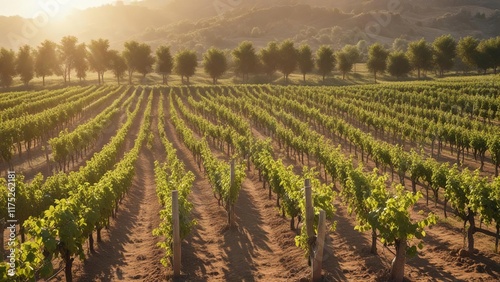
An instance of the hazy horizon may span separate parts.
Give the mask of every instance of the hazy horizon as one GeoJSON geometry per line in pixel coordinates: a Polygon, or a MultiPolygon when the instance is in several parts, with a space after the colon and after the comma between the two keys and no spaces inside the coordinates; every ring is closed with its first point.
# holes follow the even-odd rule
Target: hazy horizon
{"type": "MultiPolygon", "coordinates": [[[[57,13],[64,14],[74,9],[79,9],[81,10],[93,7],[116,3],[118,0],[88,0],[84,1],[68,0],[40,0],[36,1],[26,0],[18,0],[13,5],[11,0],[0,0],[0,16],[20,16],[26,18],[32,18],[36,16],[41,12],[54,13],[55,10],[57,13]]],[[[125,3],[131,2],[135,2],[137,1],[124,0],[125,3]]]]}

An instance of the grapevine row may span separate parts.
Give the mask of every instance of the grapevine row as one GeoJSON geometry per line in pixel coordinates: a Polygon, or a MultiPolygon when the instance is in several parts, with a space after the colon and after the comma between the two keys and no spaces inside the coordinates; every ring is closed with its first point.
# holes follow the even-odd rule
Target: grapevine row
{"type": "Polygon", "coordinates": [[[179,215],[180,237],[182,241],[191,231],[192,227],[196,224],[195,220],[190,218],[190,212],[192,208],[192,204],[188,200],[195,177],[191,171],[187,171],[183,163],[177,157],[176,150],[168,140],[165,130],[164,95],[160,95],[158,115],[159,116],[158,127],[160,138],[166,153],[166,161],[163,165],[155,161],[155,174],[156,190],[158,198],[163,208],[160,212],[161,224],[152,232],[156,236],[160,236],[164,239],[157,244],[165,251],[165,255],[161,261],[164,266],[170,265],[170,259],[173,254],[172,246],[173,242],[173,232],[171,191],[177,190],[179,197],[179,215]]]}
{"type": "MultiPolygon", "coordinates": [[[[41,276],[48,277],[53,271],[52,260],[59,256],[65,263],[65,269],[66,281],[72,281],[72,266],[75,255],[83,259],[85,255],[83,249],[84,242],[89,239],[90,250],[93,251],[93,231],[96,231],[99,241],[101,229],[109,224],[109,219],[116,210],[119,200],[124,196],[131,184],[134,173],[134,164],[138,157],[140,149],[148,135],[150,124],[153,94],[150,90],[144,90],[150,92],[146,109],[139,134],[133,148],[125,154],[122,160],[115,165],[114,169],[107,171],[99,181],[92,185],[88,183],[80,183],[74,187],[75,191],[66,199],[57,200],[54,205],[44,212],[40,218],[31,218],[24,223],[33,239],[23,245],[28,245],[33,255],[20,260],[17,264],[25,270],[20,272],[27,276],[20,276],[30,280],[35,274],[32,269],[39,269],[41,276]],[[39,264],[34,266],[34,262],[39,264]]],[[[20,249],[27,249],[22,245],[20,249]]]]}

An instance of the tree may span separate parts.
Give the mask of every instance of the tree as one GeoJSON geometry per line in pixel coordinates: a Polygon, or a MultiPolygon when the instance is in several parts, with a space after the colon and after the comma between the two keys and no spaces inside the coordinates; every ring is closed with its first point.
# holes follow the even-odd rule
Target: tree
{"type": "Polygon", "coordinates": [[[63,67],[63,77],[65,83],[71,81],[71,69],[73,68],[75,57],[76,47],[78,40],[75,36],[66,36],[61,39],[61,43],[58,47],[60,58],[61,63],[62,61],[63,67]]]}
{"type": "Polygon", "coordinates": [[[189,50],[185,50],[177,53],[175,57],[175,71],[179,76],[180,74],[183,84],[184,82],[184,77],[188,78],[187,79],[187,83],[189,84],[189,78],[194,75],[197,65],[198,67],[197,57],[196,53],[193,51],[189,50]]]}
{"type": "Polygon", "coordinates": [[[88,54],[85,42],[80,44],[76,46],[76,47],[74,59],[74,66],[76,73],[77,77],[81,80],[86,78],[86,73],[89,67],[87,59],[87,54],[88,54]]]}
{"type": "Polygon", "coordinates": [[[492,61],[495,75],[497,72],[497,68],[500,67],[500,36],[495,37],[497,38],[492,38],[487,40],[488,52],[489,50],[490,54],[492,61]]]}
{"type": "Polygon", "coordinates": [[[477,49],[479,53],[478,56],[478,67],[485,71],[489,68],[493,68],[495,74],[497,73],[497,69],[500,65],[500,37],[495,37],[497,38],[493,38],[482,40],[478,45],[477,49]]]}
{"type": "Polygon", "coordinates": [[[110,58],[109,49],[110,45],[109,40],[105,39],[99,39],[95,40],[91,40],[91,41],[88,47],[90,52],[88,57],[88,61],[91,69],[98,73],[98,84],[104,83],[104,72],[108,69],[110,62],[110,58]]]}
{"type": "Polygon", "coordinates": [[[451,35],[443,35],[435,39],[433,43],[433,57],[434,63],[439,67],[440,76],[444,76],[444,71],[450,70],[454,64],[454,60],[456,56],[456,51],[457,43],[451,35]]]}
{"type": "Polygon", "coordinates": [[[317,57],[316,62],[319,71],[323,78],[323,83],[325,79],[325,76],[333,71],[336,62],[335,57],[333,51],[330,47],[323,45],[318,50],[316,54],[317,57]]]}
{"type": "Polygon", "coordinates": [[[406,39],[399,37],[394,40],[392,46],[392,51],[397,52],[406,52],[408,48],[409,43],[406,39]]]}
{"type": "Polygon", "coordinates": [[[58,57],[56,51],[56,45],[53,41],[46,40],[38,47],[35,62],[35,70],[37,77],[42,77],[43,84],[45,87],[45,77],[48,76],[59,73],[59,64],[58,57]]]}
{"type": "Polygon", "coordinates": [[[298,66],[300,71],[303,75],[303,80],[305,83],[306,79],[306,74],[310,72],[314,69],[314,61],[312,52],[309,46],[305,44],[299,48],[298,53],[298,66]]]}
{"type": "Polygon", "coordinates": [[[390,75],[399,78],[408,75],[408,74],[411,70],[411,66],[409,61],[405,53],[401,52],[393,52],[388,56],[387,65],[387,69],[390,75]]]}
{"type": "Polygon", "coordinates": [[[21,79],[25,86],[27,86],[34,76],[34,62],[33,51],[29,45],[25,45],[20,47],[17,55],[16,62],[16,72],[20,75],[21,79]]]}
{"type": "Polygon", "coordinates": [[[367,42],[365,41],[367,40],[360,40],[356,45],[356,47],[358,50],[360,54],[360,56],[359,60],[361,61],[365,61],[367,58],[368,51],[368,47],[369,47],[367,42]]]}
{"type": "Polygon", "coordinates": [[[117,79],[118,84],[120,84],[120,79],[124,77],[126,70],[127,72],[127,64],[125,60],[120,54],[118,51],[114,50],[109,50],[108,52],[109,64],[109,68],[117,79]]]}
{"type": "Polygon", "coordinates": [[[373,72],[374,76],[375,82],[377,82],[377,74],[378,72],[382,73],[386,70],[387,66],[387,62],[388,52],[381,44],[377,43],[376,43],[371,46],[370,46],[368,59],[367,66],[369,71],[373,72]]]}
{"type": "Polygon", "coordinates": [[[351,61],[349,59],[348,54],[342,51],[338,51],[335,55],[338,67],[338,68],[342,73],[342,79],[345,79],[346,74],[352,70],[353,65],[351,61]]]}
{"type": "Polygon", "coordinates": [[[278,68],[279,58],[279,50],[278,45],[276,41],[272,41],[268,43],[267,47],[260,50],[260,58],[263,68],[264,72],[271,78],[278,68]]]}
{"type": "Polygon", "coordinates": [[[213,84],[217,84],[217,79],[221,76],[226,72],[227,68],[227,60],[224,52],[216,48],[212,47],[204,54],[203,59],[203,64],[205,72],[210,75],[213,80],[213,84]]]}
{"type": "Polygon", "coordinates": [[[477,48],[479,44],[479,40],[476,39],[471,36],[467,36],[467,37],[460,39],[457,46],[457,53],[459,58],[467,65],[473,68],[477,68],[478,51],[477,48]]]}
{"type": "Polygon", "coordinates": [[[16,58],[15,54],[13,50],[8,50],[4,48],[0,48],[0,83],[2,87],[10,87],[13,81],[13,77],[15,76],[16,72],[15,62],[16,58]]]}
{"type": "Polygon", "coordinates": [[[248,74],[256,72],[258,65],[258,58],[256,54],[252,43],[248,41],[243,41],[237,48],[232,51],[233,60],[235,64],[235,69],[236,73],[241,74],[243,78],[243,81],[248,81],[248,74]]]}
{"type": "Polygon", "coordinates": [[[344,52],[347,56],[348,62],[352,64],[353,67],[354,65],[354,72],[356,69],[356,64],[359,63],[362,57],[360,51],[356,45],[346,45],[342,48],[342,52],[344,52]]]}
{"type": "MultiPolygon", "coordinates": [[[[396,253],[391,265],[390,277],[389,281],[395,281],[402,282],[404,278],[404,270],[407,256],[415,256],[417,253],[417,248],[422,248],[421,242],[416,246],[409,246],[410,240],[414,238],[422,240],[425,235],[424,228],[436,223],[436,218],[434,214],[430,213],[422,220],[413,222],[409,211],[423,195],[419,192],[416,194],[406,191],[402,185],[396,185],[396,194],[385,203],[385,208],[381,208],[377,210],[375,215],[371,215],[377,218],[378,225],[377,226],[382,243],[395,246],[396,253]]],[[[376,194],[376,192],[371,193],[376,194]]]]}
{"type": "Polygon", "coordinates": [[[427,42],[423,39],[417,41],[411,42],[408,47],[407,56],[413,69],[417,69],[417,76],[420,80],[421,74],[421,70],[429,70],[432,66],[432,60],[433,56],[432,49],[427,42]]]}
{"type": "Polygon", "coordinates": [[[139,43],[135,41],[129,41],[124,44],[125,49],[123,52],[123,56],[127,64],[128,68],[129,79],[129,83],[132,84],[132,77],[134,72],[137,71],[143,75],[143,80],[145,79],[146,75],[152,71],[152,66],[154,62],[154,58],[151,54],[151,47],[144,43],[139,43]]]}
{"type": "Polygon", "coordinates": [[[172,71],[173,67],[173,58],[170,52],[170,48],[166,46],[160,46],[156,51],[156,71],[157,73],[162,75],[163,82],[164,84],[168,84],[167,77],[172,71]]]}
{"type": "Polygon", "coordinates": [[[298,50],[294,47],[294,43],[290,40],[285,40],[280,44],[279,49],[279,62],[278,66],[279,70],[283,73],[285,79],[285,83],[288,83],[288,79],[289,75],[297,68],[298,50]]]}

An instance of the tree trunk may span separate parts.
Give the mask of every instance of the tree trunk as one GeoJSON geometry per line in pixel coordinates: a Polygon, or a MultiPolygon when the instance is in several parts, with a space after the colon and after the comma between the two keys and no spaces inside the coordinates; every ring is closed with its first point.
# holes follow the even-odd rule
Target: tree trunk
{"type": "Polygon", "coordinates": [[[469,207],[468,212],[469,213],[468,215],[469,227],[467,231],[468,248],[469,254],[473,254],[474,250],[474,241],[475,225],[475,221],[474,214],[469,207]]]}
{"type": "Polygon", "coordinates": [[[43,86],[45,86],[45,76],[42,76],[43,86]]]}
{"type": "Polygon", "coordinates": [[[306,80],[306,75],[307,74],[303,73],[303,81],[305,84],[306,80]]]}
{"type": "Polygon", "coordinates": [[[64,250],[65,271],[65,274],[66,282],[72,282],[72,269],[73,257],[72,259],[68,250],[64,250]]]}
{"type": "Polygon", "coordinates": [[[398,239],[400,240],[396,240],[396,256],[393,260],[392,262],[390,274],[390,279],[388,280],[395,282],[402,282],[404,278],[404,271],[406,260],[406,239],[398,239]]]}
{"type": "Polygon", "coordinates": [[[89,235],[88,240],[89,238],[89,249],[90,253],[95,253],[94,248],[94,241],[92,231],[89,235]]]}
{"type": "Polygon", "coordinates": [[[496,233],[495,248],[495,252],[498,253],[499,238],[500,234],[500,223],[497,223],[496,228],[496,233]]]}
{"type": "Polygon", "coordinates": [[[102,228],[102,226],[101,228],[100,226],[96,228],[96,233],[97,241],[98,243],[102,242],[101,232],[102,228]]]}
{"type": "Polygon", "coordinates": [[[376,243],[377,237],[376,229],[374,228],[372,228],[372,240],[371,251],[369,251],[373,254],[377,254],[377,247],[376,243]]]}

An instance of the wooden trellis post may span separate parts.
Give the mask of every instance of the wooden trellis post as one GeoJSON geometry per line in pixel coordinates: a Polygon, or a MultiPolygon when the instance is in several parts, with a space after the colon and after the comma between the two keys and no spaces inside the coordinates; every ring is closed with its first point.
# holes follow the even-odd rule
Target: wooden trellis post
{"type": "Polygon", "coordinates": [[[306,213],[306,228],[308,237],[309,251],[309,259],[311,263],[312,274],[311,279],[312,282],[320,281],[322,277],[321,275],[323,256],[323,251],[325,243],[326,227],[326,215],[324,210],[320,210],[318,225],[318,232],[317,237],[314,228],[314,220],[315,216],[312,195],[312,191],[310,183],[310,179],[305,179],[305,191],[306,213]]]}
{"type": "Polygon", "coordinates": [[[180,275],[181,259],[181,245],[180,234],[179,217],[178,194],[178,190],[174,190],[172,193],[172,212],[173,234],[173,270],[176,277],[180,275]]]}

